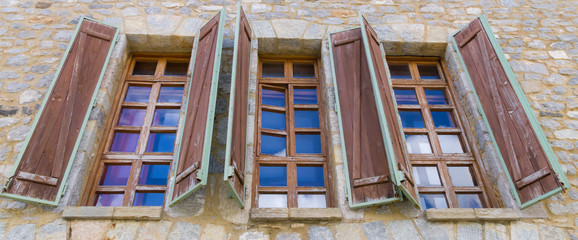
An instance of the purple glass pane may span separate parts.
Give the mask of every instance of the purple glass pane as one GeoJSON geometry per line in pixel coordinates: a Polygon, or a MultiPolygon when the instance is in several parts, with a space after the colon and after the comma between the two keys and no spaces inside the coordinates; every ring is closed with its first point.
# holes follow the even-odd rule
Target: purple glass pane
{"type": "Polygon", "coordinates": [[[159,92],[158,102],[165,102],[178,103],[182,102],[184,87],[171,87],[163,86],[165,87],[161,87],[160,94],[159,92]]]}
{"type": "Polygon", "coordinates": [[[131,86],[130,85],[127,91],[126,96],[124,101],[127,102],[148,102],[151,91],[151,87],[131,86]]]}
{"type": "Polygon", "coordinates": [[[138,141],[139,135],[138,133],[132,133],[116,132],[110,150],[112,152],[135,152],[138,141]]]}
{"type": "Polygon", "coordinates": [[[317,93],[316,89],[295,89],[293,90],[294,94],[294,104],[317,104],[317,93]]]}
{"type": "Polygon", "coordinates": [[[394,89],[395,98],[398,105],[418,105],[419,103],[417,99],[416,94],[414,89],[394,89]]]}
{"type": "Polygon", "coordinates": [[[175,133],[151,133],[149,139],[146,152],[172,152],[175,140],[175,133]]]}
{"type": "Polygon", "coordinates": [[[101,182],[102,187],[103,186],[124,186],[127,184],[130,173],[131,167],[131,165],[105,165],[105,168],[101,182]]]}
{"type": "Polygon", "coordinates": [[[426,97],[426,99],[429,105],[444,105],[448,104],[446,99],[445,94],[443,90],[424,90],[426,97]]]}
{"type": "Polygon", "coordinates": [[[142,126],[144,119],[144,118],[146,111],[145,109],[144,109],[123,108],[125,109],[122,109],[118,124],[120,126],[142,126]]]}
{"type": "Polygon", "coordinates": [[[138,184],[141,185],[166,185],[168,176],[169,170],[170,165],[161,165],[143,164],[138,184]]]}
{"type": "Polygon", "coordinates": [[[164,193],[141,193],[137,192],[135,195],[135,198],[133,206],[162,206],[164,199],[164,193]]]}
{"type": "Polygon", "coordinates": [[[153,120],[153,126],[177,126],[179,118],[180,110],[181,109],[157,109],[156,108],[155,113],[153,120]]]}
{"type": "Polygon", "coordinates": [[[124,194],[120,193],[121,194],[116,193],[114,194],[98,194],[97,196],[97,200],[95,206],[122,206],[123,202],[124,194]]]}

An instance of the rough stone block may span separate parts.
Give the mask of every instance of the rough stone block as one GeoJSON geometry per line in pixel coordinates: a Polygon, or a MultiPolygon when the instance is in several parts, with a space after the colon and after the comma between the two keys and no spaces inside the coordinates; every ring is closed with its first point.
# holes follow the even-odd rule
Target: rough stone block
{"type": "Polygon", "coordinates": [[[391,231],[393,235],[395,240],[417,239],[419,239],[419,236],[417,231],[414,226],[412,221],[410,220],[394,220],[389,223],[388,227],[390,231],[391,231]]]}
{"type": "Polygon", "coordinates": [[[369,240],[387,240],[391,239],[390,235],[387,230],[385,223],[382,221],[373,221],[375,222],[370,222],[362,224],[363,229],[366,237],[369,240]]]}
{"type": "Polygon", "coordinates": [[[457,240],[483,240],[482,225],[478,223],[472,222],[470,223],[458,223],[457,226],[457,240]]]}
{"type": "Polygon", "coordinates": [[[298,39],[302,37],[306,29],[308,22],[304,20],[294,20],[279,19],[275,20],[272,20],[272,26],[276,33],[278,38],[296,38],[298,39]]]}
{"type": "Polygon", "coordinates": [[[317,226],[312,226],[310,227],[309,228],[309,239],[312,240],[333,240],[334,238],[332,233],[327,227],[317,226]]]}

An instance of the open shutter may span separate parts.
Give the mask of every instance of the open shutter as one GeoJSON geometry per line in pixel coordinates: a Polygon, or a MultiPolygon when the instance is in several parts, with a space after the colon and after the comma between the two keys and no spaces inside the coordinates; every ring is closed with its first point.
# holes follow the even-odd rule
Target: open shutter
{"type": "Polygon", "coordinates": [[[201,28],[195,40],[195,50],[191,64],[193,66],[191,78],[188,85],[188,92],[185,109],[184,126],[176,152],[175,170],[171,187],[171,206],[188,196],[206,184],[207,180],[212,136],[220,66],[225,14],[224,8],[201,28]]]}
{"type": "Polygon", "coordinates": [[[67,176],[80,141],[90,112],[89,109],[95,102],[96,91],[100,85],[104,71],[116,40],[117,32],[116,28],[83,17],[77,27],[75,36],[70,42],[64,58],[60,65],[56,80],[52,84],[44,101],[42,109],[35,119],[34,129],[28,138],[26,147],[21,153],[9,181],[5,185],[2,195],[3,197],[55,206],[57,205],[64,191],[67,176]]]}
{"type": "Polygon", "coordinates": [[[419,207],[420,204],[416,187],[413,180],[411,168],[408,153],[406,149],[405,138],[402,132],[401,121],[398,117],[396,102],[395,102],[389,71],[385,66],[384,58],[385,54],[378,38],[377,34],[362,15],[360,13],[360,21],[363,27],[361,32],[366,36],[364,39],[365,43],[368,47],[374,67],[375,77],[379,86],[384,113],[381,117],[385,117],[386,126],[388,126],[384,129],[388,131],[390,144],[386,145],[387,152],[394,157],[388,159],[392,168],[396,174],[393,178],[397,187],[406,198],[419,207]]]}
{"type": "Polygon", "coordinates": [[[485,18],[481,17],[473,21],[466,27],[454,35],[454,43],[470,76],[470,84],[474,87],[484,120],[489,125],[493,142],[499,150],[502,162],[508,171],[512,189],[520,207],[524,208],[533,204],[562,190],[564,186],[569,187],[568,183],[550,146],[536,118],[496,40],[485,18]]]}
{"type": "Polygon", "coordinates": [[[251,44],[251,30],[250,25],[240,4],[238,4],[237,17],[233,55],[233,61],[230,96],[228,116],[227,141],[225,161],[224,180],[230,191],[232,196],[237,200],[241,207],[244,207],[245,188],[244,188],[246,145],[246,136],[248,105],[248,96],[251,44]]]}

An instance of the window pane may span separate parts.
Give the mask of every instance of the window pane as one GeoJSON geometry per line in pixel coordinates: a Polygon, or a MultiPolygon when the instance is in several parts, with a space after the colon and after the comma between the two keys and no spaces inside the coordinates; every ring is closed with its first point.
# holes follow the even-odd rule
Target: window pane
{"type": "Polygon", "coordinates": [[[408,64],[400,64],[392,63],[390,64],[389,65],[388,63],[391,76],[392,79],[411,79],[411,75],[410,70],[408,64]]]}
{"type": "Polygon", "coordinates": [[[127,102],[145,102],[145,103],[149,101],[150,91],[151,93],[151,87],[131,86],[129,86],[126,96],[124,101],[127,102]]]}
{"type": "Polygon", "coordinates": [[[431,114],[436,128],[455,128],[455,124],[452,115],[451,111],[431,111],[431,114]]]}
{"type": "Polygon", "coordinates": [[[172,62],[168,61],[166,65],[165,71],[164,74],[166,76],[186,76],[189,64],[188,62],[172,62]]]}
{"type": "Polygon", "coordinates": [[[479,196],[478,194],[457,194],[457,198],[459,207],[462,208],[481,208],[483,207],[479,196]]]}
{"type": "Polygon", "coordinates": [[[175,140],[175,133],[151,133],[149,139],[147,147],[146,152],[173,152],[173,148],[175,140]]]}
{"type": "Polygon", "coordinates": [[[471,167],[465,166],[451,166],[453,167],[448,167],[448,169],[451,179],[453,187],[454,186],[460,187],[465,186],[477,186],[474,182],[470,168],[471,167]]]}
{"type": "Polygon", "coordinates": [[[287,194],[259,194],[258,199],[258,203],[260,208],[287,208],[287,194]]]}
{"type": "Polygon", "coordinates": [[[133,71],[133,75],[154,75],[156,70],[157,62],[158,61],[137,61],[135,64],[133,71]]]}
{"type": "Polygon", "coordinates": [[[323,187],[325,186],[324,181],[324,172],[323,167],[301,166],[297,166],[297,186],[304,187],[323,187]]]}
{"type": "Polygon", "coordinates": [[[123,108],[118,122],[118,126],[142,126],[143,124],[144,118],[146,111],[145,109],[123,108]]]}
{"type": "Polygon", "coordinates": [[[262,66],[262,77],[275,78],[283,78],[284,76],[284,63],[263,63],[262,66]]]}
{"type": "Polygon", "coordinates": [[[259,185],[265,187],[282,187],[287,186],[287,170],[286,166],[259,166],[259,185]]]}
{"type": "Polygon", "coordinates": [[[325,194],[298,194],[298,207],[301,208],[326,208],[326,199],[325,194]]]}
{"type": "Polygon", "coordinates": [[[133,206],[162,206],[164,199],[164,193],[143,193],[137,192],[135,195],[133,206]]]}
{"type": "Polygon", "coordinates": [[[429,105],[446,105],[448,104],[443,90],[424,90],[426,97],[426,99],[429,105]]]}
{"type": "Polygon", "coordinates": [[[318,111],[296,111],[298,110],[294,111],[295,119],[295,127],[298,128],[318,128],[320,127],[319,122],[319,115],[318,111]]]}
{"type": "Polygon", "coordinates": [[[431,146],[427,135],[407,135],[406,133],[406,143],[407,149],[409,153],[418,154],[427,154],[432,153],[431,148],[431,146]]]}
{"type": "Polygon", "coordinates": [[[184,87],[169,87],[163,86],[165,87],[161,87],[158,99],[157,101],[159,102],[163,102],[178,103],[182,102],[184,87]]]}
{"type": "Polygon", "coordinates": [[[395,98],[398,105],[417,105],[419,104],[416,96],[415,90],[411,89],[394,89],[395,98]]]}
{"type": "Polygon", "coordinates": [[[446,200],[444,194],[428,194],[420,193],[420,202],[423,210],[431,208],[442,209],[448,208],[446,200]]]}
{"type": "Polygon", "coordinates": [[[403,128],[425,128],[424,123],[421,111],[399,111],[400,116],[403,128]]]}
{"type": "Polygon", "coordinates": [[[299,154],[318,154],[322,153],[321,148],[321,142],[320,135],[318,134],[295,134],[296,148],[296,153],[299,154]]]}
{"type": "Polygon", "coordinates": [[[139,135],[141,134],[135,133],[130,133],[118,132],[116,133],[115,133],[113,141],[110,150],[112,152],[135,152],[138,141],[139,135]]]}
{"type": "Polygon", "coordinates": [[[293,66],[293,77],[296,78],[315,78],[315,73],[314,64],[312,63],[294,63],[293,66]]]}
{"type": "Polygon", "coordinates": [[[293,89],[294,95],[294,104],[317,104],[317,93],[316,89],[293,89]]]}
{"type": "Polygon", "coordinates": [[[262,111],[262,118],[261,125],[262,123],[262,128],[278,130],[285,130],[286,128],[286,118],[284,113],[280,113],[267,111],[262,111]]]}
{"type": "Polygon", "coordinates": [[[262,104],[267,105],[277,106],[284,107],[285,105],[285,95],[284,91],[282,91],[267,89],[263,88],[262,91],[262,104]]]}
{"type": "Polygon", "coordinates": [[[155,112],[153,122],[153,126],[177,126],[178,124],[180,109],[156,109],[155,112]]]}
{"type": "Polygon", "coordinates": [[[417,186],[431,187],[442,186],[440,179],[439,174],[437,167],[433,166],[429,166],[425,167],[413,167],[413,176],[417,186]]]}
{"type": "Polygon", "coordinates": [[[438,139],[440,143],[442,150],[443,153],[462,153],[464,152],[458,135],[444,135],[438,134],[438,139]]]}
{"type": "Polygon", "coordinates": [[[422,80],[428,80],[441,79],[436,65],[422,65],[418,64],[418,66],[417,66],[422,80]]]}
{"type": "Polygon", "coordinates": [[[141,185],[166,185],[169,172],[170,165],[150,164],[143,164],[142,167],[140,176],[138,184],[141,185]]]}
{"type": "Polygon", "coordinates": [[[122,206],[123,202],[124,194],[120,193],[110,194],[100,193],[102,194],[97,194],[97,198],[95,206],[122,206]]]}
{"type": "Polygon", "coordinates": [[[286,137],[266,135],[264,133],[261,137],[261,151],[260,149],[261,154],[265,154],[270,155],[283,157],[286,156],[286,142],[285,138],[286,137]]]}
{"type": "Polygon", "coordinates": [[[130,173],[131,167],[131,165],[105,165],[103,175],[101,180],[100,185],[105,186],[124,186],[127,184],[130,173]]]}

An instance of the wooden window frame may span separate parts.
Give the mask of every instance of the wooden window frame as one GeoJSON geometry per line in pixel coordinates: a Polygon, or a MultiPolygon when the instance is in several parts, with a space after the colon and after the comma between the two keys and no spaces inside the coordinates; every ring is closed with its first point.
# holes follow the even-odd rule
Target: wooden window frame
{"type": "Polygon", "coordinates": [[[467,120],[461,108],[453,82],[447,73],[445,64],[437,57],[387,57],[387,64],[409,64],[411,79],[392,79],[393,89],[414,89],[419,105],[399,105],[396,110],[419,110],[423,117],[425,128],[403,128],[403,134],[427,134],[432,150],[432,154],[409,154],[412,167],[417,166],[433,166],[437,167],[442,187],[431,187],[417,186],[419,194],[444,194],[449,209],[459,207],[456,194],[465,193],[479,194],[483,209],[497,206],[496,197],[488,192],[489,186],[487,181],[488,177],[485,172],[481,170],[482,164],[479,151],[474,144],[475,140],[471,133],[467,120]],[[448,166],[470,166],[472,178],[477,186],[473,187],[452,186],[448,166]],[[437,137],[439,133],[459,135],[464,153],[442,153],[441,146],[437,137]],[[454,128],[435,128],[430,110],[444,110],[451,111],[455,126],[454,128]],[[422,80],[418,74],[417,64],[436,64],[441,80],[422,80]],[[427,105],[424,89],[439,89],[444,91],[448,105],[427,105]]]}
{"type": "Polygon", "coordinates": [[[319,68],[320,62],[318,58],[306,56],[260,56],[258,61],[256,110],[254,154],[255,160],[252,189],[254,193],[251,201],[253,208],[258,208],[259,193],[274,193],[287,194],[287,208],[298,208],[297,195],[301,193],[308,193],[317,194],[324,193],[326,201],[326,208],[335,207],[332,191],[333,185],[330,181],[330,164],[327,160],[328,152],[327,147],[329,143],[327,137],[325,115],[325,104],[323,100],[323,85],[319,68]],[[259,168],[261,166],[286,166],[287,172],[287,187],[259,187],[259,168]],[[297,166],[323,166],[325,187],[297,187],[297,166]],[[296,154],[295,143],[295,133],[319,133],[321,141],[321,154],[296,154]],[[286,137],[286,156],[282,157],[260,154],[261,133],[286,137]],[[294,128],[294,113],[295,109],[317,110],[319,115],[319,128],[294,128]],[[263,110],[286,113],[286,129],[283,131],[266,129],[262,129],[261,115],[263,110]],[[261,104],[261,93],[263,88],[285,89],[285,107],[266,106],[261,104]],[[293,92],[294,88],[317,88],[317,105],[293,104],[293,92]],[[314,63],[315,79],[292,78],[292,63],[314,63]],[[280,62],[284,64],[284,78],[262,78],[262,66],[263,62],[280,62]]]}
{"type": "MultiPolygon", "coordinates": [[[[125,193],[122,206],[133,206],[136,193],[165,193],[163,205],[167,202],[168,191],[169,187],[168,183],[173,173],[174,148],[172,152],[146,152],[149,137],[151,133],[174,133],[177,137],[182,129],[183,112],[182,107],[185,99],[179,103],[158,103],[157,100],[161,86],[183,86],[183,97],[186,96],[186,90],[189,84],[188,75],[178,76],[163,76],[167,61],[190,63],[190,54],[173,53],[169,54],[155,54],[143,53],[141,54],[131,54],[130,59],[126,65],[116,94],[111,112],[99,148],[96,163],[91,170],[88,190],[84,197],[83,205],[96,206],[98,193],[125,193]],[[143,164],[160,165],[170,165],[166,185],[153,185],[139,186],[138,183],[143,164]],[[106,165],[131,165],[127,186],[100,186],[106,165]],[[109,151],[114,139],[114,134],[118,131],[140,133],[135,153],[115,152],[109,151]],[[146,109],[142,127],[117,126],[123,107],[146,109]],[[180,109],[178,125],[176,127],[170,126],[152,126],[155,110],[159,108],[180,109]],[[126,103],[123,99],[126,95],[129,86],[151,86],[151,91],[148,103],[126,103]],[[157,65],[154,75],[132,75],[137,60],[157,60],[157,65]]],[[[175,145],[178,140],[175,136],[175,145]]]]}

